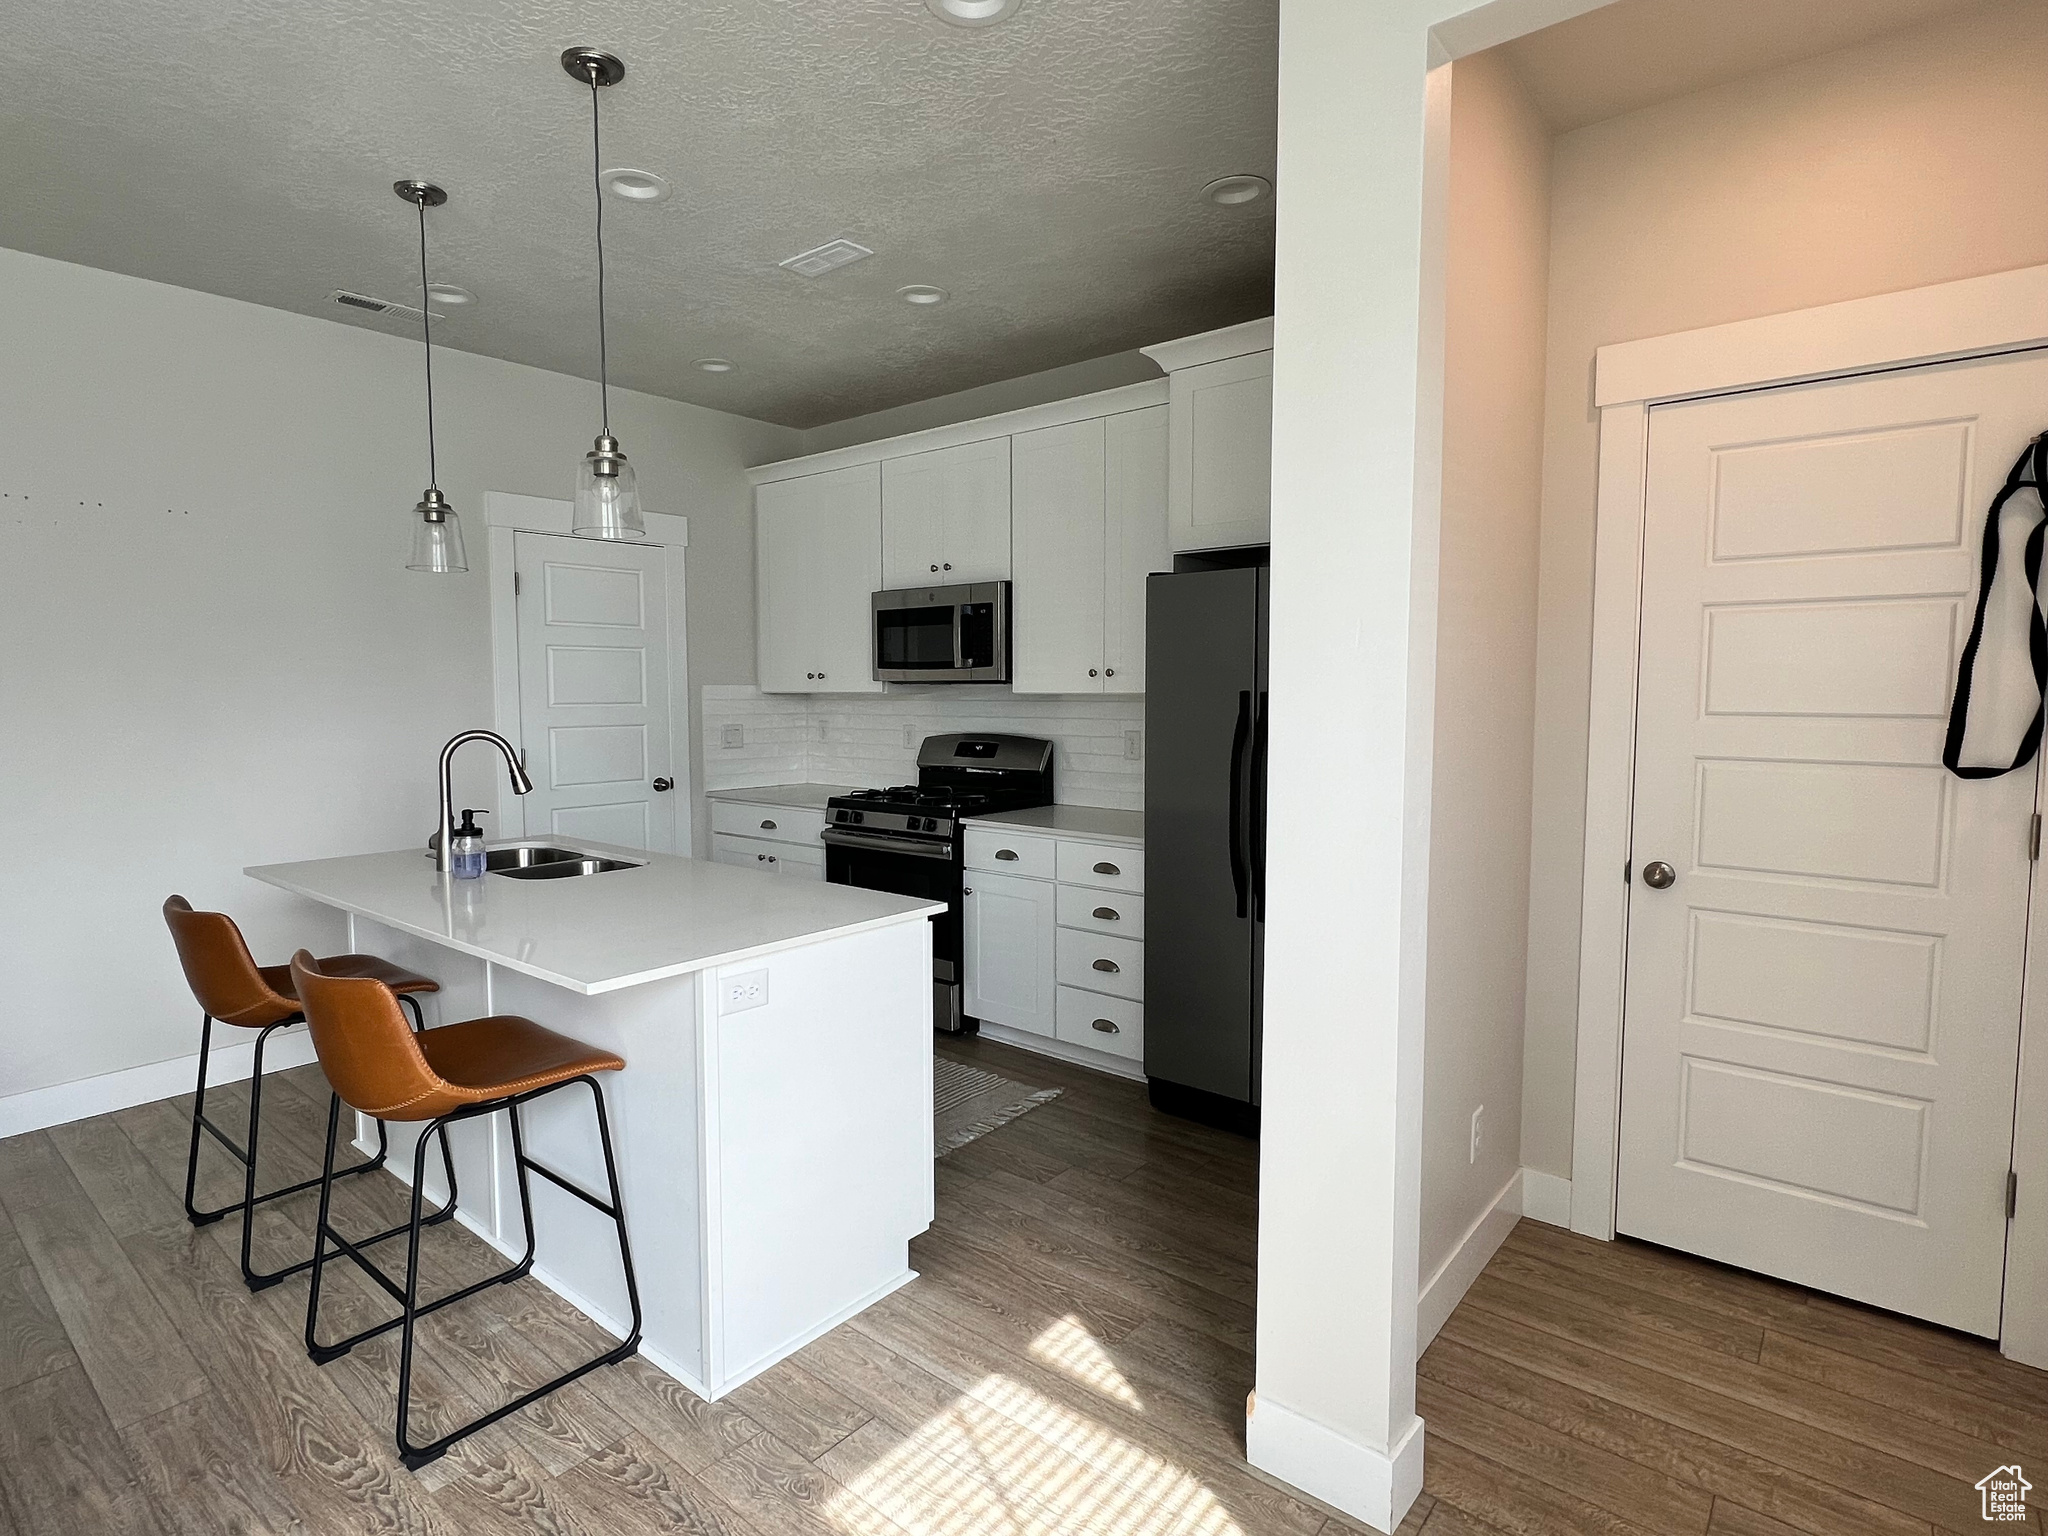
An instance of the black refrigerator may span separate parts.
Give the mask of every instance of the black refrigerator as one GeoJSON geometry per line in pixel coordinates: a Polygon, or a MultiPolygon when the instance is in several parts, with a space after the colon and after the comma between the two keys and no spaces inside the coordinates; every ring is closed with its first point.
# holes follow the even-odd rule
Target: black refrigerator
{"type": "Polygon", "coordinates": [[[1260,566],[1151,575],[1148,580],[1145,811],[1145,1066],[1152,1102],[1162,1110],[1249,1133],[1257,1133],[1262,1036],[1269,569],[1260,566]]]}

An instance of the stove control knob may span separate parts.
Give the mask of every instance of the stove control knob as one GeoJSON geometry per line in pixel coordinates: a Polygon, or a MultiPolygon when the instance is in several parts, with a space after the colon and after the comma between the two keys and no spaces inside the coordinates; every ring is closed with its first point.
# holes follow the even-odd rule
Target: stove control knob
{"type": "Polygon", "coordinates": [[[853,812],[850,817],[854,822],[859,823],[864,821],[864,812],[853,812]]]}

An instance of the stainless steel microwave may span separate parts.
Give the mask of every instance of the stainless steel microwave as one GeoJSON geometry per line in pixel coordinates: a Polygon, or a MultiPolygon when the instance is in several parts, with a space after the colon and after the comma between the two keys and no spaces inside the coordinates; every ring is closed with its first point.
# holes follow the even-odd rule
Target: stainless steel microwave
{"type": "Polygon", "coordinates": [[[1010,677],[1010,582],[993,582],[876,592],[872,600],[873,677],[884,682],[1008,682],[1010,677]]]}

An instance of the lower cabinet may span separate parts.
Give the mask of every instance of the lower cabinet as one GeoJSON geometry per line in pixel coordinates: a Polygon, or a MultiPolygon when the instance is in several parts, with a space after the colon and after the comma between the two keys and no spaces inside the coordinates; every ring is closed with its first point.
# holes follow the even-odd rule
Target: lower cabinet
{"type": "Polygon", "coordinates": [[[968,829],[963,959],[963,1012],[982,1021],[1140,1064],[1144,1057],[1142,896],[1118,890],[1128,869],[1142,870],[1142,850],[1102,846],[1046,836],[1018,836],[985,828],[968,829]]]}
{"type": "Polygon", "coordinates": [[[825,851],[820,835],[824,822],[823,811],[782,807],[761,803],[712,802],[712,857],[714,862],[819,881],[825,881],[825,851]]]}
{"type": "Polygon", "coordinates": [[[802,846],[753,838],[713,834],[713,862],[820,881],[825,879],[824,848],[810,849],[802,846]]]}
{"type": "Polygon", "coordinates": [[[964,975],[962,1010],[970,1016],[1050,1038],[1056,1034],[1055,921],[1055,887],[1048,881],[969,869],[965,876],[963,953],[964,975]]]}

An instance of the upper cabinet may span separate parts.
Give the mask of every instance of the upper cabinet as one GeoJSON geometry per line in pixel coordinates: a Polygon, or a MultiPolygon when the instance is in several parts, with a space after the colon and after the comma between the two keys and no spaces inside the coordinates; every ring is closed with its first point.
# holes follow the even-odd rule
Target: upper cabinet
{"type": "Polygon", "coordinates": [[[881,466],[872,463],[758,485],[756,489],[756,542],[758,686],[765,692],[822,693],[882,692],[884,685],[873,679],[869,632],[872,593],[880,587],[883,535],[881,466]]]}
{"type": "Polygon", "coordinates": [[[1013,689],[1024,694],[1142,693],[1144,689],[1145,577],[1171,567],[1166,534],[1168,408],[1156,406],[1015,435],[1011,440],[1014,581],[1013,689]]]}
{"type": "Polygon", "coordinates": [[[1272,378],[1272,321],[1267,319],[1141,349],[1170,374],[1169,537],[1172,551],[1187,552],[1269,543],[1270,539],[1272,378]]]}
{"type": "Polygon", "coordinates": [[[884,460],[881,465],[881,540],[883,586],[889,589],[1010,579],[1011,573],[1011,477],[1009,437],[997,438],[884,460]]]}

